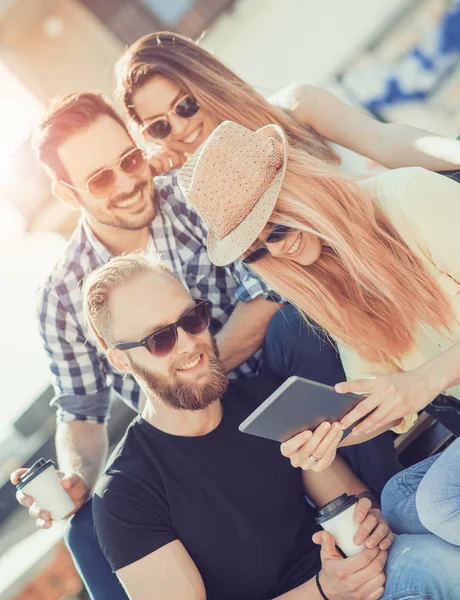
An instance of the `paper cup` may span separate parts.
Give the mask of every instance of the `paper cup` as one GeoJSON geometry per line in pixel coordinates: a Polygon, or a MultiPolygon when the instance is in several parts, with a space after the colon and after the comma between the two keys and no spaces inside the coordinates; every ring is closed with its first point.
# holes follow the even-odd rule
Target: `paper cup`
{"type": "Polygon", "coordinates": [[[59,521],[75,510],[75,506],[73,502],[62,486],[60,478],[55,468],[53,461],[41,458],[21,477],[16,487],[16,489],[33,498],[34,501],[41,509],[49,512],[53,521],[59,521]]]}
{"type": "Polygon", "coordinates": [[[337,545],[348,558],[359,553],[365,548],[365,544],[358,546],[352,541],[360,525],[354,522],[353,517],[358,498],[354,495],[350,496],[344,494],[339,497],[326,504],[317,514],[316,521],[323,529],[331,533],[335,540],[337,545]]]}

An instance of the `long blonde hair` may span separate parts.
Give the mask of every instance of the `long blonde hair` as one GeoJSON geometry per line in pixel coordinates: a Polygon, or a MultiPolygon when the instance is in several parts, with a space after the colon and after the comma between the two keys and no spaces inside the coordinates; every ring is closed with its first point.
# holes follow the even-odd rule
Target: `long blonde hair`
{"type": "Polygon", "coordinates": [[[270,222],[282,224],[317,235],[323,243],[320,258],[310,266],[302,266],[292,261],[280,260],[271,256],[253,264],[254,271],[276,290],[339,341],[353,348],[363,357],[372,360],[398,359],[409,349],[413,341],[414,327],[422,321],[446,335],[454,317],[452,309],[445,295],[419,259],[407,245],[385,214],[362,188],[339,172],[294,147],[290,147],[285,179],[270,222]]]}
{"type": "Polygon", "coordinates": [[[298,122],[290,112],[272,105],[260,94],[210,53],[191,40],[178,34],[166,32],[159,32],[142,37],[129,47],[121,57],[116,67],[117,95],[124,105],[131,119],[140,125],[141,121],[133,105],[133,95],[155,75],[160,74],[197,99],[202,107],[212,114],[221,122],[228,120],[238,123],[254,131],[267,124],[276,123],[282,127],[292,142],[302,147],[311,154],[327,162],[339,163],[339,159],[328,146],[323,138],[312,128],[298,122]]]}

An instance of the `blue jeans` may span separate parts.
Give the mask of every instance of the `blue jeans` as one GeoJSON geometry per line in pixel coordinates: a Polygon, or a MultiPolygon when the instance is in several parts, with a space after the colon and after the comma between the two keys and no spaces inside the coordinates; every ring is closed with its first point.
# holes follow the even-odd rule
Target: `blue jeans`
{"type": "Polygon", "coordinates": [[[460,600],[460,548],[452,545],[431,534],[405,534],[397,537],[389,552],[389,556],[385,571],[387,579],[384,594],[380,600],[460,600]]]}
{"type": "Polygon", "coordinates": [[[442,453],[427,459],[409,468],[393,477],[385,487],[382,496],[382,510],[395,533],[426,533],[430,532],[451,543],[460,546],[460,439],[456,439],[449,448],[442,453]]]}
{"type": "MultiPolygon", "coordinates": [[[[336,349],[331,345],[322,341],[310,329],[292,306],[288,305],[273,317],[267,330],[264,354],[265,369],[283,380],[292,375],[296,375],[327,384],[332,385],[346,378],[336,349]]],[[[127,600],[127,596],[109,566],[94,535],[90,501],[71,519],[67,533],[67,544],[82,579],[92,600],[127,600]]],[[[390,477],[401,469],[394,450],[391,434],[387,433],[361,445],[339,450],[356,474],[378,495],[390,477]]]]}

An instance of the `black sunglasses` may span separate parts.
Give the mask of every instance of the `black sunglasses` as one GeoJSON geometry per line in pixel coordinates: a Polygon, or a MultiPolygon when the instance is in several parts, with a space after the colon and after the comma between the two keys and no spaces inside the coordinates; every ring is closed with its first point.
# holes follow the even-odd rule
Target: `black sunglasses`
{"type": "Polygon", "coordinates": [[[171,113],[176,113],[177,116],[188,119],[194,116],[200,110],[200,105],[194,97],[187,95],[181,98],[168,113],[145,123],[141,128],[141,132],[143,135],[146,131],[152,139],[163,139],[170,135],[172,128],[168,118],[171,113]]]}
{"type": "Polygon", "coordinates": [[[114,344],[114,347],[123,350],[127,350],[143,346],[153,355],[159,357],[163,357],[169,354],[175,348],[178,339],[177,330],[180,326],[187,333],[194,336],[202,334],[210,326],[210,316],[209,309],[211,304],[209,300],[195,299],[196,306],[184,313],[177,322],[165,326],[151,333],[138,342],[125,342],[114,344]]]}
{"type": "Polygon", "coordinates": [[[273,229],[269,235],[264,239],[260,246],[243,258],[243,262],[246,264],[250,264],[258,261],[263,258],[269,254],[269,250],[265,246],[266,243],[276,243],[280,241],[286,237],[292,230],[293,228],[282,225],[275,225],[273,229]]]}

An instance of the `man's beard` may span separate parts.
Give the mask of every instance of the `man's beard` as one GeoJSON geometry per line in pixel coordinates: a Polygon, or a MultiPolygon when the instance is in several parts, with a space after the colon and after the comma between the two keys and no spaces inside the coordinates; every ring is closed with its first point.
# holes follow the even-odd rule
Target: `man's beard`
{"type": "Polygon", "coordinates": [[[94,212],[92,208],[83,204],[86,210],[89,214],[89,222],[93,219],[102,225],[121,229],[134,231],[143,229],[151,224],[155,216],[154,188],[150,206],[139,215],[125,215],[116,214],[116,205],[132,198],[139,193],[143,194],[148,182],[144,180],[137,183],[131,192],[115,195],[110,201],[110,209],[114,211],[114,214],[109,217],[100,215],[94,212]]]}
{"type": "Polygon", "coordinates": [[[228,386],[228,379],[222,363],[219,358],[219,354],[215,337],[211,336],[211,348],[207,345],[197,345],[196,351],[208,357],[208,364],[205,382],[201,384],[180,380],[175,370],[168,376],[156,374],[137,365],[133,365],[133,376],[146,391],[159,399],[167,405],[178,410],[203,410],[214,402],[222,397],[228,386]]]}

